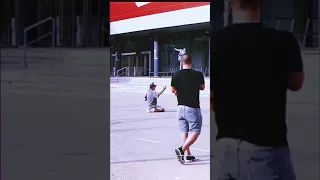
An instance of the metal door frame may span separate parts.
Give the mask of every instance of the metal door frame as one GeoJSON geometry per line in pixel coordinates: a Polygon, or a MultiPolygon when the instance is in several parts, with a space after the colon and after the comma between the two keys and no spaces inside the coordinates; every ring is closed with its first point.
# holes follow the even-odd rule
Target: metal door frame
{"type": "MultiPolygon", "coordinates": [[[[151,51],[142,51],[141,53],[133,52],[121,53],[121,57],[123,56],[127,56],[142,55],[148,55],[149,69],[149,75],[150,77],[151,69],[151,51]]],[[[112,56],[110,57],[116,57],[117,56],[117,52],[116,52],[110,55],[112,56]]],[[[131,67],[120,67],[122,68],[126,68],[126,72],[127,71],[129,70],[127,69],[131,67]]],[[[116,76],[116,72],[114,70],[114,76],[116,76]]],[[[113,62],[115,60],[112,58],[113,62]]],[[[114,65],[115,67],[115,62],[114,65]]]]}
{"type": "MultiPolygon", "coordinates": [[[[121,53],[121,58],[123,57],[130,56],[128,57],[133,56],[137,55],[137,53],[135,52],[129,52],[127,53],[121,53]]],[[[129,76],[130,76],[130,67],[128,66],[126,66],[126,75],[129,76]]],[[[123,66],[122,68],[124,68],[123,66]]]]}
{"type": "Polygon", "coordinates": [[[141,54],[144,55],[149,55],[149,78],[151,74],[151,51],[142,51],[141,54]]]}

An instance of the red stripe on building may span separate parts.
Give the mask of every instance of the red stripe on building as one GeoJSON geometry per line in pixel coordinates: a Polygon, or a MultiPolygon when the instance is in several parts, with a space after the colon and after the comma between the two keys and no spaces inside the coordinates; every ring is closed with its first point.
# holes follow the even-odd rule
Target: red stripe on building
{"type": "Polygon", "coordinates": [[[157,14],[174,11],[197,7],[201,6],[210,5],[210,2],[151,2],[147,4],[140,7],[137,7],[136,3],[134,2],[110,2],[110,22],[113,22],[123,20],[150,15],[157,14]]]}

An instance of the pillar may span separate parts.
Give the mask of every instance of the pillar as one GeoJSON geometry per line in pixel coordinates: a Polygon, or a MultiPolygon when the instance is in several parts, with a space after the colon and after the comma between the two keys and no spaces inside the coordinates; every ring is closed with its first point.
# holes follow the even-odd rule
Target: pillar
{"type": "Polygon", "coordinates": [[[139,66],[139,55],[138,55],[136,56],[135,57],[135,62],[136,60],[135,65],[135,69],[136,73],[135,71],[135,76],[140,76],[141,74],[140,75],[141,70],[140,72],[141,68],[139,66]]]}
{"type": "Polygon", "coordinates": [[[228,26],[230,22],[229,23],[231,10],[230,7],[230,1],[228,0],[224,0],[224,26],[228,26]]]}
{"type": "Polygon", "coordinates": [[[142,75],[146,76],[147,74],[147,62],[148,64],[147,59],[148,59],[147,55],[143,55],[144,65],[144,72],[143,70],[144,74],[142,75]]]}
{"type": "Polygon", "coordinates": [[[158,53],[159,55],[158,41],[156,40],[154,40],[154,77],[158,77],[159,76],[158,74],[159,64],[158,53]]]}
{"type": "Polygon", "coordinates": [[[303,43],[305,30],[307,24],[306,24],[308,17],[308,10],[309,12],[308,6],[308,2],[303,0],[294,0],[294,21],[295,19],[294,28],[294,34],[297,35],[301,43],[303,43]]]}
{"type": "Polygon", "coordinates": [[[76,46],[81,46],[82,42],[81,44],[81,21],[79,16],[77,16],[76,19],[76,46]]]}
{"type": "MultiPolygon", "coordinates": [[[[315,4],[316,8],[315,7],[316,14],[315,12],[317,19],[316,25],[317,23],[315,30],[316,32],[320,32],[320,1],[315,0],[315,4]]],[[[320,35],[318,34],[316,35],[319,35],[315,38],[317,38],[316,46],[319,47],[320,45],[320,35]]]]}
{"type": "Polygon", "coordinates": [[[60,46],[60,19],[58,15],[56,18],[56,45],[59,46],[60,46]]]}
{"type": "Polygon", "coordinates": [[[114,60],[114,66],[115,76],[117,76],[117,72],[120,68],[120,61],[121,55],[118,55],[121,53],[117,52],[115,53],[116,55],[113,60],[114,60]]]}
{"type": "Polygon", "coordinates": [[[115,62],[114,61],[115,68],[115,72],[117,76],[117,72],[120,68],[120,62],[121,56],[121,52],[118,52],[117,50],[116,55],[116,56],[114,60],[115,62]]]}
{"type": "Polygon", "coordinates": [[[12,46],[16,46],[17,45],[16,40],[16,22],[14,16],[11,20],[11,44],[12,46]]]}
{"type": "Polygon", "coordinates": [[[224,0],[217,0],[213,2],[215,3],[211,3],[211,8],[210,6],[211,11],[210,16],[210,22],[211,30],[216,30],[222,28],[224,25],[224,8],[225,4],[224,0]]]}
{"type": "MultiPolygon", "coordinates": [[[[126,59],[124,60],[128,62],[127,67],[127,69],[126,67],[128,74],[127,72],[127,76],[131,76],[131,70],[134,65],[134,64],[131,63],[131,61],[134,62],[134,60],[134,59],[133,60],[130,58],[135,58],[133,57],[135,56],[129,56],[131,55],[123,57],[126,59]]],[[[122,66],[121,68],[123,68],[122,66]]]]}
{"type": "Polygon", "coordinates": [[[114,46],[115,48],[116,57],[114,59],[115,72],[117,73],[117,71],[121,68],[120,65],[121,67],[120,61],[122,57],[121,55],[123,51],[124,47],[124,43],[122,42],[125,42],[120,39],[117,39],[117,42],[119,42],[118,44],[114,46]]]}
{"type": "Polygon", "coordinates": [[[209,48],[208,53],[209,51],[208,58],[208,75],[210,78],[210,68],[211,70],[210,65],[210,60],[211,62],[210,56],[211,58],[210,54],[211,56],[211,50],[210,52],[211,47],[210,44],[211,46],[210,37],[209,35],[209,48]]]}

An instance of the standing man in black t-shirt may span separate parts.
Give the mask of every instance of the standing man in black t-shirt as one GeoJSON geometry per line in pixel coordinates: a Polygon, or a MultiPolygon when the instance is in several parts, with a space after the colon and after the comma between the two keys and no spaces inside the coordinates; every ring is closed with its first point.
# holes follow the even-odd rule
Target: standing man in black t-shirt
{"type": "Polygon", "coordinates": [[[182,142],[182,146],[174,150],[181,165],[185,163],[184,152],[187,152],[186,161],[191,162],[195,160],[195,157],[191,155],[189,147],[196,141],[200,134],[202,126],[202,116],[200,107],[199,96],[200,90],[204,90],[205,86],[203,74],[200,72],[192,70],[192,63],[191,56],[187,54],[183,54],[181,61],[182,65],[182,69],[174,74],[171,81],[172,91],[177,97],[178,103],[177,116],[179,129],[181,133],[182,142]]]}
{"type": "Polygon", "coordinates": [[[287,89],[298,92],[302,86],[304,77],[302,60],[299,46],[295,38],[291,33],[272,29],[260,24],[260,12],[261,0],[231,0],[231,5],[233,16],[233,24],[212,34],[211,39],[211,58],[211,95],[212,109],[215,113],[215,119],[218,131],[217,135],[218,145],[218,154],[221,161],[219,180],[243,179],[260,180],[271,180],[275,179],[288,180],[295,180],[295,174],[291,160],[287,137],[286,114],[286,101],[287,89]]]}

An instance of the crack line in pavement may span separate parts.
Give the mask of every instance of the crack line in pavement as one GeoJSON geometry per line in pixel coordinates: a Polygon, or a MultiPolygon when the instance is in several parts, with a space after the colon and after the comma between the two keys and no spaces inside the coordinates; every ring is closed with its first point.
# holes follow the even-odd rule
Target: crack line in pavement
{"type": "MultiPolygon", "coordinates": [[[[132,138],[130,139],[141,141],[160,144],[165,144],[165,143],[157,141],[150,140],[137,138],[132,138]]],[[[210,151],[196,148],[190,148],[190,149],[198,151],[210,153],[210,151]]],[[[123,138],[124,138],[123,136],[114,134],[109,134],[112,136],[123,138]]],[[[125,138],[128,139],[130,138],[125,138]]]]}

